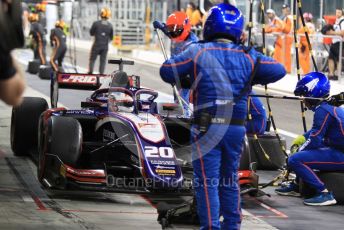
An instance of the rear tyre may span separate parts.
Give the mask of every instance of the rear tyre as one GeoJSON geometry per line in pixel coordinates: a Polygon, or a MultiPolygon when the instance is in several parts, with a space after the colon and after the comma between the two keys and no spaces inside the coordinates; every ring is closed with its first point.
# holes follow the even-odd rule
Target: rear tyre
{"type": "Polygon", "coordinates": [[[21,105],[12,109],[11,126],[10,139],[11,143],[11,147],[13,151],[15,156],[24,156],[29,154],[33,150],[37,150],[38,138],[38,125],[40,116],[44,111],[48,109],[48,105],[45,99],[36,97],[25,97],[21,105]]]}

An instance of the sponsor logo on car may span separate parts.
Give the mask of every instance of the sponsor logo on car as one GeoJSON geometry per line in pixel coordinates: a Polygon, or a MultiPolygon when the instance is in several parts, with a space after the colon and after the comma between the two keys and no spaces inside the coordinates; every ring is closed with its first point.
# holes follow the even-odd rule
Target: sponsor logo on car
{"type": "Polygon", "coordinates": [[[64,83],[68,84],[69,83],[86,84],[97,84],[98,82],[97,78],[99,78],[99,83],[101,83],[102,82],[104,77],[99,77],[91,75],[60,75],[59,82],[60,83],[64,83]]]}
{"type": "Polygon", "coordinates": [[[115,133],[111,131],[104,129],[103,132],[103,138],[106,139],[111,139],[111,140],[115,139],[115,133]]]}
{"type": "Polygon", "coordinates": [[[163,169],[156,169],[155,172],[159,175],[175,175],[176,173],[176,171],[175,170],[163,169]]]}
{"type": "Polygon", "coordinates": [[[177,164],[173,161],[156,160],[150,160],[150,163],[154,165],[175,165],[177,164]]]}

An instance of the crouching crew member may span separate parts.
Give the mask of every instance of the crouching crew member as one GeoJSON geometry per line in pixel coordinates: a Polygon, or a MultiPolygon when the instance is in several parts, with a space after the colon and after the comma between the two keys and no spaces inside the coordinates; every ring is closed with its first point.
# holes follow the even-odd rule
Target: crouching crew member
{"type": "Polygon", "coordinates": [[[205,41],[189,45],[186,50],[166,61],[160,69],[160,74],[163,80],[174,85],[178,81],[184,81],[189,74],[193,90],[195,120],[191,130],[192,152],[194,175],[194,186],[201,229],[229,229],[233,230],[240,229],[241,220],[240,201],[240,192],[238,182],[238,168],[246,129],[244,125],[247,114],[247,96],[251,89],[251,84],[267,84],[281,79],[286,73],[284,67],[271,58],[239,44],[245,22],[243,14],[235,7],[229,4],[223,3],[211,8],[204,26],[203,34],[205,41]],[[220,227],[220,213],[224,219],[220,227]],[[254,71],[256,76],[251,81],[254,71]]]}
{"type": "Polygon", "coordinates": [[[40,64],[45,65],[46,63],[46,51],[45,53],[46,47],[46,42],[44,29],[42,25],[38,22],[39,18],[38,14],[30,13],[29,16],[29,20],[31,24],[30,32],[29,35],[32,36],[34,43],[33,47],[34,55],[34,59],[40,61],[40,64]]]}
{"type": "MultiPolygon", "coordinates": [[[[198,41],[197,37],[191,30],[191,25],[190,20],[185,12],[176,11],[170,15],[167,19],[166,24],[155,21],[153,23],[154,28],[162,30],[172,41],[171,46],[171,56],[173,57],[183,51],[191,44],[198,41]]],[[[180,96],[184,99],[185,102],[189,103],[190,99],[190,90],[186,88],[179,83],[176,84],[178,88],[180,96]]],[[[189,107],[183,103],[185,112],[186,110],[186,115],[190,115],[189,111],[189,107]]],[[[177,98],[175,98],[176,103],[177,102],[177,98]]]]}
{"type": "Polygon", "coordinates": [[[104,74],[105,69],[108,50],[108,45],[110,41],[111,43],[113,36],[113,27],[111,23],[107,20],[111,17],[111,11],[107,8],[102,8],[100,16],[101,16],[101,20],[99,20],[93,23],[91,28],[90,31],[90,35],[95,37],[94,43],[93,44],[91,50],[89,61],[89,73],[92,74],[93,72],[95,62],[98,55],[100,56],[99,71],[100,74],[104,74]]]}
{"type": "MultiPolygon", "coordinates": [[[[329,171],[344,170],[344,132],[343,128],[344,120],[344,109],[341,107],[337,107],[330,105],[326,102],[321,100],[315,100],[305,99],[305,103],[306,107],[314,112],[314,117],[312,129],[307,132],[297,139],[294,144],[298,145],[302,144],[296,153],[291,156],[288,161],[289,168],[296,173],[297,177],[296,181],[288,185],[275,190],[278,195],[300,196],[298,184],[298,179],[301,179],[310,186],[316,189],[317,193],[314,197],[304,200],[304,204],[308,205],[319,206],[332,205],[337,203],[332,193],[327,190],[324,184],[313,171],[314,169],[322,171],[329,171]]],[[[312,72],[307,74],[298,82],[294,93],[298,96],[312,97],[322,99],[328,97],[330,90],[330,85],[329,81],[325,75],[319,72],[312,72]]]]}
{"type": "Polygon", "coordinates": [[[63,30],[63,29],[65,25],[64,21],[60,20],[55,23],[55,28],[51,30],[50,37],[51,46],[54,47],[50,61],[51,64],[54,70],[54,71],[58,71],[60,66],[61,68],[62,66],[63,60],[65,56],[65,54],[67,50],[66,40],[66,36],[63,30]],[[57,60],[57,65],[56,63],[57,60]]]}

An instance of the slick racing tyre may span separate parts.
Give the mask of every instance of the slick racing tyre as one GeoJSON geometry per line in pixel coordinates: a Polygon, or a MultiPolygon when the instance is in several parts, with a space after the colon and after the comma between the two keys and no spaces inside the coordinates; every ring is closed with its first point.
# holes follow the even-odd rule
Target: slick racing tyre
{"type": "Polygon", "coordinates": [[[40,79],[45,79],[50,80],[51,78],[52,73],[53,75],[53,71],[52,67],[48,66],[40,66],[38,75],[40,79]]]}
{"type": "Polygon", "coordinates": [[[82,129],[80,123],[76,119],[69,117],[57,117],[53,116],[48,119],[47,129],[48,128],[46,135],[47,135],[46,142],[47,140],[47,152],[48,152],[59,157],[62,162],[70,166],[75,166],[79,159],[81,153],[82,141],[82,129]]]}
{"type": "Polygon", "coordinates": [[[33,150],[37,149],[38,135],[38,124],[40,116],[44,111],[48,109],[48,105],[45,99],[36,97],[24,97],[23,101],[21,105],[12,109],[11,125],[10,138],[11,143],[11,147],[13,151],[15,156],[24,156],[29,154],[33,150]]]}
{"type": "Polygon", "coordinates": [[[38,60],[32,60],[34,61],[30,61],[28,64],[28,68],[27,71],[31,74],[37,74],[39,72],[40,68],[40,61],[38,60]]]}
{"type": "MultiPolygon", "coordinates": [[[[263,170],[274,170],[282,168],[286,162],[286,157],[283,152],[278,140],[275,134],[271,133],[267,133],[258,136],[259,142],[258,144],[252,135],[248,137],[252,154],[256,156],[257,162],[257,168],[263,170]],[[263,151],[264,150],[270,158],[268,160],[263,151]]],[[[281,138],[282,145],[286,148],[286,140],[283,138],[281,138]]]]}

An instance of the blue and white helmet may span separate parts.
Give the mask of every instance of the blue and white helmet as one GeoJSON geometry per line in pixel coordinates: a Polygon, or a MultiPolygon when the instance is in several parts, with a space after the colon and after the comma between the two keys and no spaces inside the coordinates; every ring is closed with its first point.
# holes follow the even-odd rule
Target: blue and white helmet
{"type": "Polygon", "coordinates": [[[227,38],[232,40],[235,42],[239,42],[243,31],[245,22],[244,21],[244,17],[242,13],[239,9],[234,6],[227,3],[223,3],[212,7],[209,11],[209,13],[204,26],[203,36],[206,41],[209,41],[216,38],[227,38]]]}
{"type": "Polygon", "coordinates": [[[311,72],[305,75],[304,75],[302,79],[298,81],[296,87],[293,93],[297,96],[311,97],[318,98],[323,98],[328,96],[330,92],[330,83],[328,79],[323,73],[317,72],[311,72]]]}

